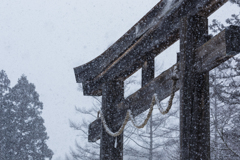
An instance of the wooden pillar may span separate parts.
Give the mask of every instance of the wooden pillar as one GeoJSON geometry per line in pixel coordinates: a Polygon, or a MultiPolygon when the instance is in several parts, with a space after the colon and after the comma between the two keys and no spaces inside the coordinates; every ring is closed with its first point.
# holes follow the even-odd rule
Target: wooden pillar
{"type": "MultiPolygon", "coordinates": [[[[115,115],[119,115],[115,113],[119,112],[118,111],[116,107],[116,106],[124,97],[124,85],[123,81],[110,81],[112,82],[107,82],[103,84],[102,91],[102,111],[107,124],[111,131],[116,132],[120,127],[120,126],[113,125],[118,123],[115,122],[116,117],[112,116],[115,115]]],[[[100,156],[100,160],[123,160],[123,133],[119,136],[115,138],[115,137],[110,136],[105,130],[102,123],[101,125],[101,133],[100,156]]]]}
{"type": "MultiPolygon", "coordinates": [[[[145,61],[142,67],[142,87],[143,87],[147,84],[153,79],[154,79],[154,57],[153,55],[149,55],[147,58],[147,61],[145,61]]],[[[153,159],[152,155],[153,157],[153,139],[152,134],[153,130],[152,121],[152,116],[151,114],[151,119],[150,117],[148,124],[149,122],[150,132],[150,142],[149,146],[150,144],[149,156],[149,160],[152,160],[153,159]]],[[[151,96],[153,95],[148,95],[151,96]]]]}
{"type": "Polygon", "coordinates": [[[208,22],[207,18],[202,16],[196,15],[189,15],[181,20],[180,47],[180,59],[181,83],[182,85],[180,91],[180,153],[181,160],[205,160],[210,159],[210,129],[209,96],[209,73],[195,73],[198,66],[194,66],[194,63],[199,60],[195,58],[195,49],[207,41],[208,29],[208,22]]]}
{"type": "Polygon", "coordinates": [[[147,61],[145,61],[142,67],[142,87],[146,85],[148,83],[153,79],[154,79],[154,57],[153,55],[149,55],[147,58],[147,61]]]}

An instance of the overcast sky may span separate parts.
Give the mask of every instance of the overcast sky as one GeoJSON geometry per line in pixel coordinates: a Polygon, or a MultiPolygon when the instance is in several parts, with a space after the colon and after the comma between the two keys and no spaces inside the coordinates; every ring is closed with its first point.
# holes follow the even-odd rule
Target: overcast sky
{"type": "MultiPolygon", "coordinates": [[[[96,0],[17,0],[13,1],[7,0],[1,0],[0,5],[0,69],[5,70],[11,82],[11,86],[15,85],[19,77],[24,73],[30,82],[35,84],[37,92],[40,94],[40,99],[43,103],[44,107],[42,116],[45,120],[45,124],[49,137],[48,144],[54,153],[54,159],[64,159],[65,153],[69,154],[69,147],[74,148],[75,139],[77,138],[77,132],[72,130],[69,126],[69,119],[81,121],[80,115],[75,113],[75,106],[79,107],[83,106],[88,107],[92,106],[91,97],[84,97],[81,92],[77,91],[77,86],[74,75],[73,68],[86,63],[99,55],[120,37],[154,6],[159,0],[96,0]]],[[[223,19],[230,15],[229,8],[236,13],[239,8],[234,7],[229,4],[222,8],[219,12],[215,13],[215,17],[223,19]]],[[[164,58],[172,59],[171,58],[166,54],[164,58]]],[[[176,44],[174,50],[179,50],[176,44]]],[[[171,62],[176,63],[173,58],[171,62]]]]}

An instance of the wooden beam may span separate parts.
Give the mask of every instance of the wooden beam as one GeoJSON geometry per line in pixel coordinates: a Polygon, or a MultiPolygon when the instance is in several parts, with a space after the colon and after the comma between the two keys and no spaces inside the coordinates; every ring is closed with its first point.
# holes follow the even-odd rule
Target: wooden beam
{"type": "MultiPolygon", "coordinates": [[[[111,46],[104,52],[99,56],[93,60],[85,64],[75,68],[74,69],[76,80],[79,84],[85,81],[93,79],[103,71],[112,63],[118,58],[129,48],[145,33],[158,22],[161,16],[166,10],[168,0],[162,0],[154,6],[145,16],[141,19],[129,30],[119,39],[111,46]]],[[[179,0],[176,0],[172,2],[172,6],[173,5],[179,0]]]]}
{"type": "Polygon", "coordinates": [[[100,139],[101,135],[101,119],[99,118],[97,119],[91,123],[89,124],[88,131],[88,142],[95,142],[100,139]]]}
{"type": "Polygon", "coordinates": [[[200,60],[195,64],[195,68],[196,66],[198,72],[205,72],[211,70],[230,58],[240,52],[240,27],[238,26],[231,26],[221,32],[196,50],[197,59],[200,60]]]}
{"type": "Polygon", "coordinates": [[[142,87],[149,83],[150,81],[154,79],[154,57],[153,55],[149,55],[149,58],[148,56],[147,61],[145,61],[142,67],[142,83],[141,85],[142,87]]]}
{"type": "MultiPolygon", "coordinates": [[[[116,59],[110,64],[106,67],[93,79],[88,81],[84,81],[83,84],[84,95],[88,95],[97,96],[101,95],[101,86],[105,81],[113,79],[119,79],[124,80],[134,73],[141,67],[146,60],[147,54],[152,53],[156,56],[179,39],[179,34],[180,22],[181,18],[185,16],[190,13],[193,14],[199,13],[208,16],[226,2],[228,0],[183,0],[178,2],[175,6],[167,11],[157,22],[157,24],[152,27],[144,34],[130,47],[116,59]],[[202,7],[206,5],[208,7],[202,7]]],[[[92,68],[91,74],[96,69],[92,68]]]]}
{"type": "MultiPolygon", "coordinates": [[[[166,98],[171,94],[172,82],[171,76],[176,65],[174,65],[149,83],[126,99],[121,102],[117,105],[118,110],[122,113],[122,116],[114,116],[117,123],[121,125],[125,115],[124,113],[126,113],[127,109],[131,109],[132,113],[134,117],[142,113],[148,109],[149,109],[152,98],[153,93],[157,93],[160,101],[166,98]]],[[[90,142],[94,142],[100,138],[100,132],[99,128],[101,125],[101,121],[102,120],[98,119],[89,125],[89,132],[88,141],[90,142]]],[[[177,83],[176,92],[179,88],[181,83],[177,83]]]]}
{"type": "MultiPolygon", "coordinates": [[[[151,96],[156,92],[160,101],[168,97],[171,93],[172,83],[171,76],[174,66],[179,66],[180,62],[179,62],[167,70],[153,80],[145,86],[133,94],[128,97],[120,103],[118,105],[118,110],[124,115],[118,117],[117,121],[121,124],[127,109],[131,109],[134,117],[149,109],[149,105],[151,101],[151,96]]],[[[229,26],[229,28],[221,32],[210,40],[201,46],[196,50],[196,55],[198,58],[205,57],[211,57],[211,62],[210,60],[202,61],[201,65],[205,66],[216,66],[230,58],[236,54],[240,52],[240,27],[229,26]],[[209,46],[214,46],[208,53],[202,51],[208,50],[209,46]],[[215,43],[220,40],[225,41],[225,43],[215,43]],[[219,52],[219,48],[222,48],[222,45],[225,46],[225,49],[221,49],[219,52]],[[222,56],[218,56],[219,53],[222,56]],[[230,37],[226,38],[223,37],[230,37]]],[[[100,137],[100,130],[101,120],[97,119],[89,125],[89,133],[88,138],[89,142],[93,142],[97,141],[100,137]]],[[[204,67],[199,67],[199,63],[195,63],[199,68],[198,72],[203,72],[210,71],[213,67],[207,67],[208,69],[207,71],[204,67]]],[[[181,87],[179,81],[177,84],[176,91],[181,87]]]]}

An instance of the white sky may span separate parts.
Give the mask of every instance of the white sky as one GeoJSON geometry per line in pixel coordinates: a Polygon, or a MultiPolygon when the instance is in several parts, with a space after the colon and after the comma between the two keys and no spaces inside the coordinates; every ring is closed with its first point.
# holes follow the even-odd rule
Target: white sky
{"type": "MultiPolygon", "coordinates": [[[[65,153],[69,154],[69,147],[74,148],[77,132],[72,130],[69,126],[69,119],[81,121],[80,115],[75,112],[74,106],[82,107],[80,106],[90,107],[92,104],[90,97],[84,97],[81,92],[77,91],[77,86],[74,75],[73,68],[86,63],[99,55],[120,37],[154,6],[160,0],[120,0],[57,0],[1,0],[0,7],[0,69],[5,70],[10,80],[12,86],[16,84],[18,78],[24,73],[30,82],[35,84],[37,92],[40,94],[40,100],[44,103],[44,107],[42,116],[45,120],[45,124],[49,138],[48,144],[55,154],[53,159],[64,159],[65,153]]],[[[218,13],[218,18],[224,18],[231,14],[228,12],[230,3],[221,9],[218,13]]],[[[231,11],[237,12],[240,8],[232,7],[231,11]]]]}

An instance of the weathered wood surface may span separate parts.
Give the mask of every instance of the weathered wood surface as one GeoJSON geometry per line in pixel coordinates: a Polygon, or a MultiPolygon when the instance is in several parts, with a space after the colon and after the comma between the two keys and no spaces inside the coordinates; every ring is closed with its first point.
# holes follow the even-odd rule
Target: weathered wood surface
{"type": "MultiPolygon", "coordinates": [[[[102,104],[102,108],[101,109],[104,116],[106,122],[110,130],[114,131],[115,132],[121,127],[117,125],[116,124],[116,120],[113,116],[117,114],[118,112],[117,108],[115,107],[124,97],[124,85],[122,81],[110,81],[112,82],[108,82],[104,83],[103,88],[102,104]]],[[[101,133],[100,154],[100,160],[123,160],[123,133],[117,137],[117,144],[115,148],[115,137],[110,136],[106,131],[102,123],[101,126],[101,133]]]]}
{"type": "Polygon", "coordinates": [[[101,135],[101,119],[99,118],[97,119],[90,124],[89,123],[88,132],[88,142],[95,142],[100,139],[101,135]]]}
{"type": "MultiPolygon", "coordinates": [[[[149,57],[147,57],[147,61],[145,61],[142,67],[142,82],[141,86],[143,87],[149,83],[150,81],[154,79],[154,70],[155,66],[154,63],[155,65],[154,57],[153,55],[149,55],[149,57]]],[[[149,158],[151,160],[152,160],[152,152],[153,144],[153,140],[152,133],[149,138],[150,142],[149,158]]],[[[152,130],[152,123],[151,122],[149,127],[151,132],[152,130]]],[[[152,116],[151,114],[150,121],[152,121],[152,116]]]]}
{"type": "Polygon", "coordinates": [[[231,26],[226,29],[214,37],[202,46],[197,49],[196,51],[197,59],[199,60],[196,64],[197,71],[199,72],[203,72],[208,71],[214,68],[231,57],[239,53],[240,51],[240,27],[238,26],[231,26]]]}
{"type": "MultiPolygon", "coordinates": [[[[118,109],[121,110],[121,113],[124,114],[123,116],[119,116],[117,120],[119,124],[122,122],[127,109],[131,109],[134,117],[145,111],[149,108],[153,93],[157,93],[160,101],[166,98],[171,95],[172,82],[171,77],[174,66],[179,66],[180,62],[173,66],[164,72],[149,83],[145,86],[128,97],[120,103],[118,105],[118,109]]],[[[236,54],[240,52],[240,34],[239,36],[240,31],[240,27],[230,27],[229,30],[234,34],[229,34],[229,31],[226,32],[226,29],[201,46],[196,49],[196,55],[198,58],[205,57],[211,57],[211,62],[210,60],[202,61],[201,65],[206,66],[216,66],[225,61],[236,54]],[[236,44],[234,46],[230,47],[232,43],[223,37],[227,37],[226,34],[230,35],[234,35],[230,40],[236,44]],[[208,53],[202,51],[208,50],[209,46],[215,46],[208,53]],[[225,41],[224,43],[219,43],[215,44],[218,40],[225,41]],[[226,47],[219,52],[219,48],[223,48],[221,45],[226,47]],[[219,58],[218,54],[222,55],[219,58]],[[227,56],[230,54],[232,56],[227,56]]],[[[88,138],[89,142],[93,142],[97,141],[100,137],[100,130],[101,120],[97,119],[89,125],[89,134],[88,138]]],[[[206,72],[206,69],[201,67],[199,63],[195,63],[197,69],[203,69],[197,72],[206,72]]],[[[180,87],[180,83],[178,81],[176,88],[176,92],[180,87]]],[[[208,72],[214,67],[208,67],[208,72]]]]}
{"type": "MultiPolygon", "coordinates": [[[[166,98],[171,94],[171,90],[173,82],[172,81],[171,76],[176,65],[174,65],[149,83],[139,90],[118,104],[117,107],[119,111],[123,114],[120,116],[115,116],[117,123],[122,124],[122,122],[125,116],[126,111],[131,108],[132,114],[134,117],[142,113],[148,109],[149,109],[153,94],[156,93],[158,94],[158,97],[160,101],[166,98]]],[[[98,119],[96,120],[90,124],[89,129],[89,134],[88,138],[89,142],[94,142],[100,138],[100,134],[99,130],[101,123],[101,121],[102,120],[98,119]]],[[[177,83],[176,92],[179,88],[181,83],[177,83]]]]}
{"type": "MultiPolygon", "coordinates": [[[[149,109],[153,94],[156,93],[158,94],[158,97],[160,101],[166,98],[171,94],[172,82],[171,76],[176,65],[174,65],[149,83],[130,96],[126,99],[119,103],[116,108],[118,108],[122,114],[122,115],[117,117],[117,116],[114,117],[118,124],[122,124],[123,119],[124,121],[126,111],[131,108],[132,114],[134,117],[142,113],[148,109],[149,109]]],[[[101,119],[97,119],[89,125],[89,132],[88,141],[90,142],[94,142],[100,138],[100,133],[101,119]]],[[[179,88],[181,83],[177,83],[176,92],[179,88]]]]}
{"type": "MultiPolygon", "coordinates": [[[[167,3],[168,0],[162,0],[157,4],[141,19],[128,31],[118,40],[103,53],[99,56],[86,64],[82,65],[78,67],[74,68],[75,73],[77,82],[82,83],[83,81],[90,80],[94,78],[98,75],[112,63],[118,58],[145,33],[146,33],[147,30],[155,25],[166,11],[167,3]]],[[[170,5],[174,6],[174,4],[179,0],[174,0],[170,5]]]]}
{"type": "MultiPolygon", "coordinates": [[[[179,32],[180,22],[181,18],[189,14],[194,14],[198,13],[208,16],[223,5],[227,0],[179,0],[176,5],[167,11],[157,22],[154,26],[149,29],[130,47],[116,59],[109,64],[105,66],[105,68],[100,65],[96,65],[97,68],[103,68],[98,72],[99,74],[92,79],[87,81],[80,80],[77,82],[83,82],[83,87],[84,95],[88,95],[97,96],[101,95],[101,85],[106,81],[114,79],[119,79],[124,80],[138,70],[143,64],[146,60],[147,55],[151,53],[156,56],[179,39],[179,32]]],[[[93,67],[87,72],[82,72],[85,74],[89,74],[89,75],[98,70],[93,67]]],[[[80,77],[88,77],[76,74],[79,80],[79,76],[80,77]]],[[[76,73],[76,68],[74,72],[76,73]]],[[[102,65],[105,63],[101,63],[102,65]]]]}
{"type": "Polygon", "coordinates": [[[208,19],[203,16],[193,15],[189,15],[181,20],[180,55],[180,79],[181,83],[180,94],[180,160],[197,160],[210,159],[210,121],[209,88],[209,76],[208,72],[204,73],[200,73],[196,72],[195,63],[199,61],[197,58],[196,48],[203,45],[207,40],[205,35],[208,35],[208,19]]]}
{"type": "Polygon", "coordinates": [[[149,55],[147,59],[144,63],[142,67],[142,81],[141,86],[143,87],[147,84],[152,80],[154,79],[154,57],[153,55],[149,55]]]}

